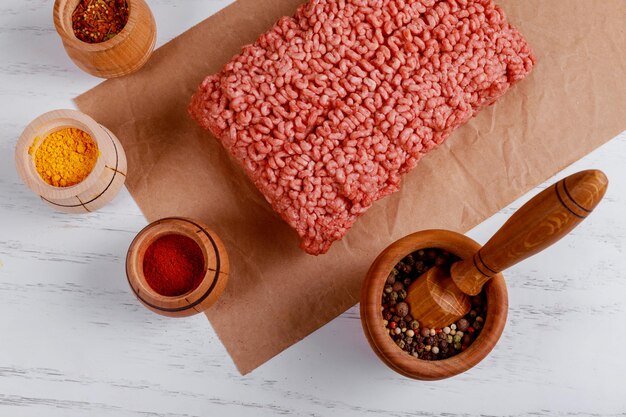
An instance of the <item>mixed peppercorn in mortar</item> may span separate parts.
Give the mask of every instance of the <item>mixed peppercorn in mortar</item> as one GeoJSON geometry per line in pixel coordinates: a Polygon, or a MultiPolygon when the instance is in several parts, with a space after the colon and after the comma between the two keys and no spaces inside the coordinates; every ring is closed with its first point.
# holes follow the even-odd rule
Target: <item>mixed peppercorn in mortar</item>
{"type": "Polygon", "coordinates": [[[472,309],[467,315],[446,327],[438,329],[425,328],[421,325],[418,317],[412,317],[409,305],[405,300],[409,286],[424,273],[434,266],[448,268],[459,259],[455,256],[440,249],[431,248],[417,251],[405,257],[396,265],[387,278],[382,297],[382,314],[383,324],[388,331],[390,336],[399,347],[415,358],[427,360],[440,360],[450,358],[465,350],[478,336],[483,328],[487,305],[484,293],[471,297],[472,309]]]}

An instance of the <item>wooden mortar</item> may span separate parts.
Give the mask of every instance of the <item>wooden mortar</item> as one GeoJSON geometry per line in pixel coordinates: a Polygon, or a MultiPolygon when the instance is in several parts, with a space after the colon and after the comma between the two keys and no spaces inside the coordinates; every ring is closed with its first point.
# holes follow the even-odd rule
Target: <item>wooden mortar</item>
{"type": "Polygon", "coordinates": [[[80,0],[55,0],[53,15],[55,27],[62,40],[66,52],[78,67],[90,74],[98,77],[107,78],[118,77],[132,73],[141,68],[148,60],[154,48],[156,40],[156,23],[149,7],[144,0],[127,0],[129,8],[129,15],[127,23],[119,33],[107,41],[96,43],[83,42],[74,35],[72,24],[72,15],[80,0]]]}
{"type": "Polygon", "coordinates": [[[381,302],[383,290],[389,273],[398,262],[411,253],[421,249],[438,248],[447,251],[462,259],[470,259],[482,245],[461,234],[445,230],[426,230],[409,235],[395,242],[384,250],[376,259],[368,271],[362,287],[360,305],[360,313],[363,330],[370,345],[379,358],[393,370],[407,377],[422,380],[437,380],[447,378],[467,371],[486,357],[498,341],[504,328],[508,312],[508,296],[505,282],[502,274],[495,274],[485,287],[487,302],[487,312],[483,329],[474,342],[464,351],[448,359],[435,361],[416,359],[396,345],[383,325],[381,311],[381,302]]]}
{"type": "Polygon", "coordinates": [[[126,179],[127,163],[125,152],[115,135],[88,116],[78,111],[72,110],[55,110],[42,115],[30,123],[25,129],[17,142],[15,154],[16,168],[23,182],[43,200],[58,210],[69,213],[85,213],[95,211],[107,204],[118,194],[126,179]],[[45,182],[37,172],[34,162],[34,156],[38,147],[47,135],[65,128],[78,128],[88,133],[97,144],[100,154],[92,171],[82,182],[73,186],[65,187],[56,187],[45,182]],[[32,155],[28,150],[33,147],[32,155]]]}
{"type": "Polygon", "coordinates": [[[361,297],[361,319],[366,336],[374,351],[389,367],[406,376],[424,380],[442,379],[464,372],[477,364],[494,348],[504,328],[508,307],[506,286],[501,271],[546,248],[567,234],[590,214],[602,199],[608,186],[608,178],[599,170],[587,170],[570,175],[538,194],[520,208],[483,247],[459,233],[440,230],[426,231],[407,236],[385,249],[373,263],[364,281],[361,297]],[[460,258],[448,271],[444,268],[432,267],[409,286],[405,300],[414,318],[428,328],[440,328],[457,320],[468,312],[471,305],[468,297],[486,290],[487,306],[485,326],[475,341],[464,351],[448,359],[433,361],[420,360],[411,356],[397,346],[382,323],[381,306],[382,293],[388,276],[393,267],[406,256],[418,249],[437,248],[450,252],[460,258]]]}
{"type": "Polygon", "coordinates": [[[170,317],[181,317],[190,316],[205,311],[217,300],[224,290],[227,284],[229,272],[229,261],[227,252],[222,242],[217,235],[204,224],[198,221],[185,218],[172,217],[159,220],[147,225],[134,239],[129,248],[126,260],[126,270],[128,281],[133,292],[140,302],[155,313],[170,317]],[[197,243],[203,252],[205,263],[204,277],[198,287],[183,295],[171,297],[162,295],[153,290],[147,282],[144,275],[143,265],[145,253],[151,244],[161,237],[169,234],[177,234],[189,237],[197,243]]]}

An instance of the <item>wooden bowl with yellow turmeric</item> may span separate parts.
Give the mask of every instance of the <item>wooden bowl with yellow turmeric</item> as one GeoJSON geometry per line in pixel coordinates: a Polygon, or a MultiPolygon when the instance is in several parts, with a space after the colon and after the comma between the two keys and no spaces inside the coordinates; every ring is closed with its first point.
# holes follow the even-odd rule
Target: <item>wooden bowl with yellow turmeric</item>
{"type": "Polygon", "coordinates": [[[71,213],[84,213],[94,211],[102,207],[112,200],[124,184],[127,170],[127,161],[123,148],[114,134],[83,113],[73,110],[56,110],[42,115],[28,125],[18,140],[15,154],[17,171],[25,184],[45,201],[59,211],[71,213]]]}

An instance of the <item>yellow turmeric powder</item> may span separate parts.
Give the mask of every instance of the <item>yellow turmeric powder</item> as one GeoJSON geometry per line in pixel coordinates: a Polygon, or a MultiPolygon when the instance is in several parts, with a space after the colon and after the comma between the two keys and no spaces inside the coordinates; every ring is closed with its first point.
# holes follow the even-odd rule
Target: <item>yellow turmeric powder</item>
{"type": "Polygon", "coordinates": [[[56,187],[67,187],[75,185],[83,181],[92,171],[99,156],[98,146],[88,133],[76,128],[64,128],[46,136],[40,146],[36,148],[38,137],[28,151],[31,156],[34,152],[35,167],[38,173],[45,182],[56,187]]]}

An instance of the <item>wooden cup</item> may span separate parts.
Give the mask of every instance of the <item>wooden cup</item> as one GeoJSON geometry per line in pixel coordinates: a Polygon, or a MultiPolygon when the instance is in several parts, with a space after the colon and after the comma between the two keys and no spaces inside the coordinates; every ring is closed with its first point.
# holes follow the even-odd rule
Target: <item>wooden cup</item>
{"type": "Polygon", "coordinates": [[[62,40],[67,53],[77,66],[91,75],[104,78],[113,78],[129,74],[138,70],[147,62],[154,48],[156,39],[156,24],[150,9],[144,0],[128,0],[129,12],[128,20],[124,28],[116,35],[107,41],[92,44],[82,41],[75,36],[72,25],[72,15],[80,0],[56,0],[53,11],[55,27],[62,40]]]}
{"type": "Polygon", "coordinates": [[[388,247],[379,255],[370,268],[363,283],[361,295],[360,310],[362,326],[369,344],[380,359],[393,370],[407,377],[422,380],[438,380],[457,375],[470,369],[486,357],[498,341],[504,328],[508,312],[508,296],[505,282],[502,274],[496,274],[485,286],[487,301],[487,312],[484,326],[479,336],[466,350],[450,358],[436,361],[430,361],[414,358],[395,344],[382,322],[381,305],[382,295],[386,280],[393,267],[406,256],[420,249],[437,248],[447,251],[462,259],[470,259],[482,245],[461,234],[444,230],[428,230],[409,235],[397,241],[388,247]]]}
{"type": "Polygon", "coordinates": [[[223,244],[219,237],[203,223],[191,219],[174,217],[159,220],[148,225],[136,236],[129,248],[126,261],[126,272],[131,289],[140,302],[157,314],[172,317],[182,317],[189,316],[202,312],[207,309],[215,302],[225,289],[228,280],[229,270],[229,262],[227,253],[223,244]],[[143,270],[144,256],[149,246],[159,238],[171,234],[177,234],[189,237],[197,243],[203,252],[205,263],[205,270],[203,279],[197,288],[183,295],[171,297],[162,295],[153,290],[147,282],[143,270]]]}
{"type": "Polygon", "coordinates": [[[127,162],[124,150],[115,135],[88,116],[78,111],[72,110],[56,110],[44,114],[33,121],[25,128],[16,145],[15,158],[17,170],[23,182],[43,200],[59,211],[70,213],[85,213],[94,211],[104,206],[114,198],[122,187],[125,181],[127,169],[127,162]],[[65,128],[78,128],[88,133],[97,144],[100,154],[92,171],[82,182],[73,186],[65,187],[56,187],[45,182],[37,172],[34,161],[34,156],[38,147],[47,135],[65,128]],[[32,146],[32,153],[28,152],[32,146]]]}

